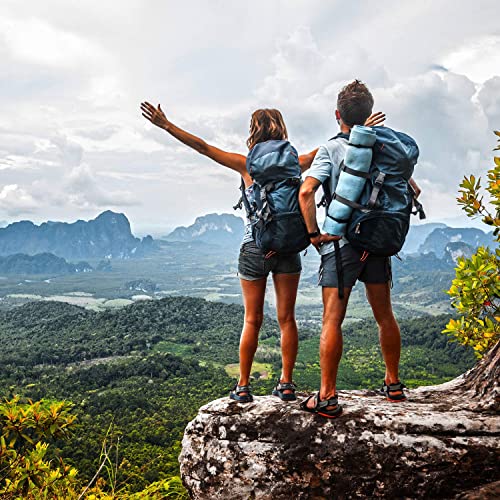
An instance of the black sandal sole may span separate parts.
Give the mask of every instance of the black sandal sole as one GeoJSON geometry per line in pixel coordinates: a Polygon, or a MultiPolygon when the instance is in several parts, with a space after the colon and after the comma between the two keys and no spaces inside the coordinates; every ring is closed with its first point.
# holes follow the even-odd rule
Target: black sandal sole
{"type": "Polygon", "coordinates": [[[281,399],[283,401],[289,402],[293,401],[297,401],[297,398],[295,394],[281,394],[280,391],[274,390],[272,391],[272,395],[277,397],[281,399]]]}
{"type": "Polygon", "coordinates": [[[330,419],[334,419],[337,418],[342,415],[343,411],[342,405],[338,405],[337,410],[330,410],[335,412],[337,413],[325,413],[321,411],[307,407],[307,403],[312,396],[310,396],[305,400],[300,403],[300,407],[303,411],[326,418],[330,419]]]}
{"type": "Polygon", "coordinates": [[[407,401],[407,398],[405,397],[401,399],[395,399],[388,397],[386,397],[386,400],[392,403],[401,403],[407,401]]]}
{"type": "Polygon", "coordinates": [[[326,418],[331,419],[335,419],[341,416],[343,412],[342,408],[343,407],[339,406],[340,410],[335,414],[327,414],[320,411],[310,410],[312,409],[301,407],[303,411],[326,418]]]}
{"type": "Polygon", "coordinates": [[[230,394],[229,397],[232,400],[241,403],[246,403],[253,402],[253,397],[251,396],[237,396],[230,394]]]}

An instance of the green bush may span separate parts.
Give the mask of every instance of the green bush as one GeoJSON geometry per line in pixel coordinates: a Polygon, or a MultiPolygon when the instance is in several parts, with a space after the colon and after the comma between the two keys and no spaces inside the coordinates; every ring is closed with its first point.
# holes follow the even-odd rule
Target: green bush
{"type": "MultiPolygon", "coordinates": [[[[456,270],[456,276],[448,292],[451,297],[452,304],[459,314],[458,319],[451,319],[443,332],[448,334],[455,340],[462,344],[472,346],[479,358],[494,345],[500,338],[500,249],[498,245],[500,241],[500,157],[494,157],[494,165],[487,173],[488,180],[485,189],[490,197],[486,202],[481,187],[481,178],[477,179],[473,176],[467,177],[461,183],[460,196],[456,199],[469,217],[474,218],[479,217],[488,226],[493,228],[493,233],[498,247],[493,249],[482,247],[478,248],[477,252],[468,259],[460,258],[456,270]]],[[[500,137],[500,132],[496,131],[495,134],[500,137]]],[[[500,140],[499,145],[495,150],[500,150],[500,140]]]]}
{"type": "Polygon", "coordinates": [[[75,490],[77,470],[64,463],[63,459],[54,455],[54,450],[50,448],[49,441],[67,437],[76,418],[68,413],[71,407],[67,402],[54,402],[43,400],[36,402],[29,401],[22,403],[17,396],[0,404],[0,497],[7,499],[11,498],[40,499],[48,498],[61,499],[76,496],[75,490]]]}

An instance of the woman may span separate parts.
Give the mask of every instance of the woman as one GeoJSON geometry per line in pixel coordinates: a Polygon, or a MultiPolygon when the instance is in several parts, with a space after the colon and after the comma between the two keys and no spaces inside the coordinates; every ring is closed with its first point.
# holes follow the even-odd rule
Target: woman
{"type": "MultiPolygon", "coordinates": [[[[244,237],[239,255],[238,268],[245,310],[244,323],[240,341],[240,374],[238,382],[230,393],[231,399],[241,402],[249,402],[253,400],[249,383],[252,364],[257,347],[259,331],[263,322],[265,293],[268,273],[272,272],[276,298],[277,317],[281,333],[282,363],[282,372],[272,393],[286,401],[296,400],[295,392],[296,387],[292,380],[292,374],[298,350],[298,333],[295,318],[295,305],[301,269],[300,254],[284,255],[269,253],[264,255],[254,242],[251,224],[248,218],[244,237]]],[[[160,105],[156,108],[147,101],[141,104],[142,115],[155,125],[163,129],[178,140],[186,145],[226,167],[237,172],[243,179],[247,199],[253,196],[252,181],[246,167],[246,156],[240,154],[227,152],[208,144],[203,140],[174,125],[164,114],[160,105]]],[[[268,141],[282,141],[288,139],[288,133],[281,113],[275,109],[259,109],[252,114],[247,145],[250,151],[256,144],[268,141]]],[[[299,157],[299,162],[302,172],[310,167],[317,149],[299,157]]],[[[382,122],[384,118],[383,113],[376,113],[369,118],[366,124],[372,126],[382,122]]]]}

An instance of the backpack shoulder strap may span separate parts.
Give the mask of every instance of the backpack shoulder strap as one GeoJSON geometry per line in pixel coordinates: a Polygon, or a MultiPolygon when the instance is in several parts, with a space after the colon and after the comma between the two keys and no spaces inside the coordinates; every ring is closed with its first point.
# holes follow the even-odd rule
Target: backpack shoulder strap
{"type": "MultiPolygon", "coordinates": [[[[322,184],[324,194],[323,195],[320,201],[317,205],[318,208],[322,206],[327,209],[331,202],[333,197],[333,193],[331,193],[330,186],[328,180],[322,184]]],[[[345,133],[340,132],[328,140],[330,141],[340,139],[344,139],[349,140],[350,135],[345,133]]],[[[342,169],[346,168],[343,161],[340,166],[341,170],[342,169]]]]}
{"type": "Polygon", "coordinates": [[[252,210],[250,204],[246,195],[246,189],[243,177],[241,177],[241,182],[240,187],[241,195],[240,199],[237,204],[233,207],[234,210],[241,209],[243,205],[245,209],[248,216],[250,216],[252,212],[252,210]]]}
{"type": "Polygon", "coordinates": [[[335,140],[341,138],[348,140],[349,140],[350,136],[350,134],[347,134],[345,133],[340,132],[328,140],[335,140]]]}

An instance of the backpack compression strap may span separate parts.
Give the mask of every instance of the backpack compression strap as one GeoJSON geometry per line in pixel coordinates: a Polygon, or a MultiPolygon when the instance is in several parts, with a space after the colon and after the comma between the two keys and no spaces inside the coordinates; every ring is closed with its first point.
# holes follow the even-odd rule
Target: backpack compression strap
{"type": "MultiPolygon", "coordinates": [[[[322,185],[324,194],[321,199],[317,205],[318,208],[324,206],[326,211],[332,200],[332,195],[329,184],[329,178],[322,185]]],[[[328,140],[335,140],[341,138],[349,140],[350,135],[340,132],[338,134],[328,140]]],[[[351,169],[345,165],[343,160],[339,168],[344,169],[350,173],[351,169]]],[[[357,174],[352,174],[355,175],[357,174]]]]}
{"type": "Polygon", "coordinates": [[[341,301],[344,297],[344,277],[342,260],[340,250],[340,244],[338,240],[333,241],[334,247],[336,266],[337,279],[338,291],[338,296],[341,301]]]}
{"type": "Polygon", "coordinates": [[[366,207],[370,210],[374,208],[376,202],[381,189],[383,185],[385,180],[386,174],[382,172],[379,172],[374,182],[374,184],[373,189],[368,202],[366,207]]]}
{"type": "Polygon", "coordinates": [[[261,208],[257,211],[257,215],[261,222],[266,223],[269,218],[271,214],[267,198],[267,193],[275,188],[272,182],[260,187],[260,192],[261,208]]]}

